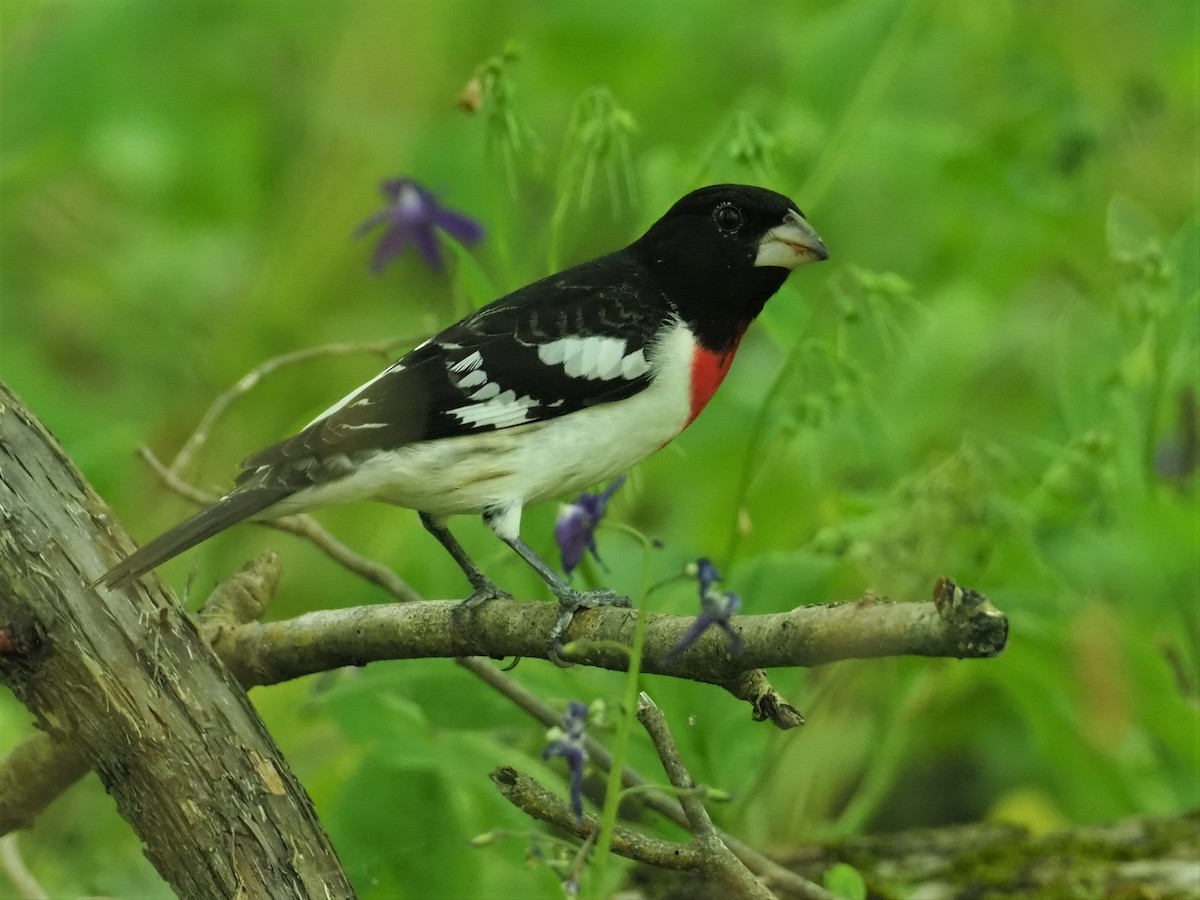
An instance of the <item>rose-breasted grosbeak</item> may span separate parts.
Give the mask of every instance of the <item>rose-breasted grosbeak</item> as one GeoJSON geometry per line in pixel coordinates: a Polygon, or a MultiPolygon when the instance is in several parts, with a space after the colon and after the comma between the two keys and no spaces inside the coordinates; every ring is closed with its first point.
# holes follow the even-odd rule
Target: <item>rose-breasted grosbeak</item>
{"type": "Polygon", "coordinates": [[[454,557],[474,588],[469,605],[505,595],[477,568],[443,523],[447,515],[480,511],[493,532],[538,572],[559,600],[561,613],[550,640],[556,652],[577,608],[620,601],[611,591],[575,591],[518,536],[523,506],[572,494],[623,471],[668,443],[700,413],[723,379],[746,328],[795,267],[828,257],[824,244],[789,198],[758,187],[718,184],[685,195],[640,238],[624,249],[550,276],[499,299],[440,332],[325,411],[299,433],[247,457],[233,491],[130,555],[100,579],[110,588],[120,588],[169,559],[235,523],[251,518],[268,519],[353,500],[374,499],[418,510],[423,524],[454,557]]]}

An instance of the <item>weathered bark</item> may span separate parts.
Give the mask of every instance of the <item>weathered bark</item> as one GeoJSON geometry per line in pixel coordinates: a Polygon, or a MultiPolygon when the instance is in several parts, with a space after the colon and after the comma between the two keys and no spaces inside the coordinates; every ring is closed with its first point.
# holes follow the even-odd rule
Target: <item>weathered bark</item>
{"type": "Polygon", "coordinates": [[[173,595],[154,577],[120,593],[91,588],[88,584],[133,545],[52,437],[0,382],[0,677],[32,711],[42,731],[78,750],[115,799],[119,810],[141,838],[148,858],[182,898],[350,897],[354,894],[308,799],[238,684],[206,644],[173,595]]]}

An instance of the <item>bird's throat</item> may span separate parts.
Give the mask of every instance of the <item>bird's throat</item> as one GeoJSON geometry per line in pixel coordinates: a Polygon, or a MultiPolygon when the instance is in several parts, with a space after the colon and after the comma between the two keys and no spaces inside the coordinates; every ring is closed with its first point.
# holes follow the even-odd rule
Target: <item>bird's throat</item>
{"type": "Polygon", "coordinates": [[[745,330],[744,325],[732,345],[722,351],[712,351],[701,346],[697,347],[692,359],[690,394],[690,412],[687,422],[689,426],[705,407],[726,376],[745,330]]]}

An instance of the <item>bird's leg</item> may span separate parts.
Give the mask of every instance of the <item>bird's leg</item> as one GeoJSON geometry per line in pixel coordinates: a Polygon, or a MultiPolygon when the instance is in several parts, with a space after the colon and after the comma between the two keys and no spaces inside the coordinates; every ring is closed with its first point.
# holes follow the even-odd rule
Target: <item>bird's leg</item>
{"type": "Polygon", "coordinates": [[[512,523],[502,521],[502,514],[485,513],[485,520],[500,539],[510,547],[540,576],[557,598],[559,606],[559,615],[549,635],[549,658],[557,665],[564,667],[570,665],[560,657],[567,631],[576,612],[581,609],[607,605],[625,607],[630,605],[630,599],[605,588],[580,591],[573,588],[553,569],[513,530],[504,526],[512,523]]]}
{"type": "Polygon", "coordinates": [[[430,514],[420,511],[419,516],[423,525],[450,554],[466,576],[473,588],[473,593],[459,607],[467,610],[472,609],[492,599],[511,599],[509,594],[501,590],[480,570],[441,520],[430,514]]]}

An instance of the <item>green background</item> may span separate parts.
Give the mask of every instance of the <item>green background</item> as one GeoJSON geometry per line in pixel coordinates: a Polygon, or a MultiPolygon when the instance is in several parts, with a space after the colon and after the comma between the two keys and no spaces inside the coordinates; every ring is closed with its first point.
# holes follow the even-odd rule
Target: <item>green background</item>
{"type": "MultiPolygon", "coordinates": [[[[213,398],[266,358],[319,343],[428,335],[478,302],[631,240],[689,188],[725,180],[763,184],[793,196],[830,247],[830,262],[798,271],[769,306],[708,413],[618,492],[609,516],[664,542],[651,559],[652,580],[667,579],[700,554],[714,557],[749,614],[859,597],[867,589],[901,600],[924,600],[942,573],[984,592],[1011,617],[1011,646],[995,661],[887,660],[772,673],[775,685],[809,717],[802,730],[780,734],[716,688],[650,677],[645,685],[666,712],[695,777],[735,795],[713,811],[723,826],[761,848],[914,826],[1005,818],[1039,830],[1189,808],[1200,802],[1198,707],[1200,532],[1195,464],[1171,475],[1154,464],[1164,445],[1185,443],[1179,398],[1200,384],[1197,10],[1193,3],[1102,0],[889,2],[18,2],[0,4],[0,376],[41,416],[137,539],[145,541],[190,511],[133,454],[142,442],[169,460],[213,398]],[[350,235],[380,205],[379,180],[410,175],[486,226],[487,240],[439,276],[410,253],[377,277],[366,271],[372,243],[350,235]],[[511,46],[508,144],[487,109],[470,116],[455,101],[479,65],[511,46]],[[599,122],[572,117],[578,98],[601,85],[624,111],[599,122]]],[[[494,794],[486,772],[510,763],[565,791],[561,768],[538,761],[545,732],[446,660],[386,664],[254,691],[252,697],[313,798],[362,897],[559,897],[558,875],[527,860],[533,826],[494,794]],[[480,849],[466,841],[498,827],[510,836],[480,849]]],[[[51,894],[167,895],[93,777],[55,804],[20,841],[25,860],[51,894]]],[[[204,487],[226,486],[240,457],[296,428],[379,368],[380,359],[353,355],[284,369],[236,405],[188,476],[204,487]]],[[[387,600],[293,537],[242,526],[165,566],[161,573],[196,606],[216,581],[266,546],[282,552],[285,573],[271,616],[387,600]]],[[[462,597],[463,578],[409,512],[363,504],[320,514],[338,537],[392,566],[426,597],[462,597]]],[[[621,676],[525,661],[513,675],[551,703],[617,701],[621,676]]],[[[502,586],[523,597],[548,598],[532,574],[474,520],[454,521],[465,545],[502,586]]],[[[613,528],[599,533],[606,565],[584,575],[637,595],[642,590],[642,547],[613,528]]],[[[0,697],[0,752],[31,732],[27,711],[0,697]]],[[[682,580],[648,599],[652,610],[691,614],[695,589],[682,580]]],[[[549,556],[554,506],[527,510],[524,536],[549,556]]],[[[633,762],[652,779],[661,777],[645,738],[635,734],[633,762]]]]}

